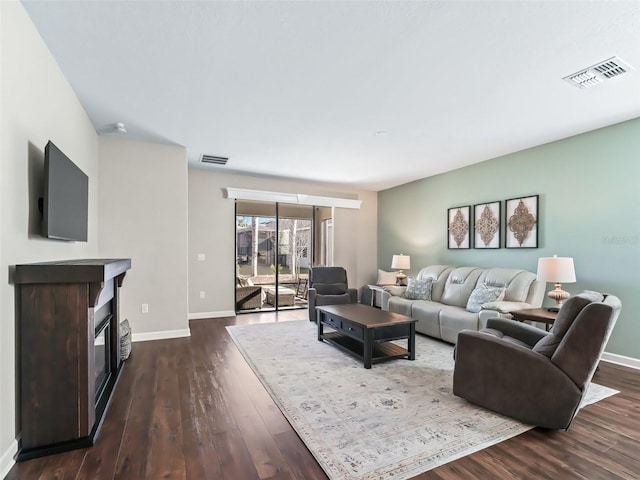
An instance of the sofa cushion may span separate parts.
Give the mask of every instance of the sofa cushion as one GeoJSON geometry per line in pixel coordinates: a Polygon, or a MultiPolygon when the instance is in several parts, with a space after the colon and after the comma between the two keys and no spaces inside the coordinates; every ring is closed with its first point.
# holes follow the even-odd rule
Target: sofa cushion
{"type": "Polygon", "coordinates": [[[381,286],[388,285],[395,285],[397,280],[397,272],[389,272],[379,269],[378,270],[378,275],[377,279],[376,284],[381,286]]]}
{"type": "Polygon", "coordinates": [[[486,271],[485,275],[480,281],[489,286],[498,287],[505,287],[505,300],[520,302],[527,302],[530,289],[532,284],[536,279],[536,275],[531,272],[518,269],[498,268],[493,268],[486,271]]]}
{"type": "Polygon", "coordinates": [[[431,278],[433,281],[431,292],[431,297],[432,301],[441,301],[447,279],[453,268],[445,265],[433,265],[421,269],[416,277],[418,279],[424,279],[431,278]]]}
{"type": "Polygon", "coordinates": [[[472,291],[467,303],[466,308],[467,311],[477,313],[482,309],[482,305],[489,302],[494,302],[502,300],[504,297],[505,291],[505,287],[497,287],[487,286],[486,284],[482,283],[472,291]]]}
{"type": "Polygon", "coordinates": [[[440,313],[446,306],[439,302],[427,301],[414,301],[411,309],[410,316],[419,320],[416,324],[416,331],[424,334],[438,338],[441,338],[440,319],[440,313]]]}
{"type": "Polygon", "coordinates": [[[412,316],[412,310],[413,304],[418,301],[410,300],[400,296],[392,296],[388,302],[388,311],[390,312],[397,313],[408,316],[412,316]]]}
{"type": "Polygon", "coordinates": [[[451,271],[446,281],[445,287],[440,302],[446,305],[455,306],[465,309],[470,295],[478,283],[478,279],[484,270],[477,267],[457,267],[451,271]]]}
{"type": "Polygon", "coordinates": [[[432,278],[428,278],[420,280],[413,278],[409,278],[407,288],[404,294],[407,299],[414,300],[422,300],[431,301],[432,278]]]}
{"type": "Polygon", "coordinates": [[[440,332],[440,338],[445,341],[456,344],[457,340],[457,336],[460,331],[465,329],[478,330],[478,326],[479,318],[478,313],[471,313],[460,307],[449,306],[443,305],[443,307],[439,314],[440,332]]]}
{"type": "Polygon", "coordinates": [[[339,295],[343,294],[347,292],[347,285],[343,283],[314,283],[312,287],[315,289],[318,294],[323,295],[339,295]]]}

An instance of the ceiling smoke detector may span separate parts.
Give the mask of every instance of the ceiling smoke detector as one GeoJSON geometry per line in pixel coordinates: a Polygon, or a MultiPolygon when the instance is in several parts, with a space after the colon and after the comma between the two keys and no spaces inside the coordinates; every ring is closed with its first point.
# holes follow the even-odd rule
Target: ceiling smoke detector
{"type": "Polygon", "coordinates": [[[633,69],[634,68],[617,57],[612,57],[604,61],[563,78],[567,82],[580,88],[588,88],[603,82],[608,79],[618,76],[633,69]]]}
{"type": "Polygon", "coordinates": [[[229,159],[225,157],[203,154],[201,157],[200,162],[205,163],[217,165],[226,165],[229,159]]]}

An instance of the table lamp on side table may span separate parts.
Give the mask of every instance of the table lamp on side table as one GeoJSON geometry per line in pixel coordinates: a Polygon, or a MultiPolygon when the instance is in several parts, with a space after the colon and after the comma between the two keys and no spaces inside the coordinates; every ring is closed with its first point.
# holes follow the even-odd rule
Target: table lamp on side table
{"type": "Polygon", "coordinates": [[[555,254],[553,257],[539,258],[537,270],[537,280],[540,281],[555,283],[555,289],[546,294],[556,301],[556,306],[548,308],[548,311],[554,312],[558,312],[565,300],[569,298],[570,294],[562,289],[562,283],[574,283],[576,280],[573,258],[569,257],[559,257],[555,254]]]}
{"type": "Polygon", "coordinates": [[[391,268],[399,270],[396,276],[396,285],[406,285],[406,274],[402,273],[404,269],[410,269],[410,256],[401,254],[399,255],[393,255],[392,263],[391,268]]]}

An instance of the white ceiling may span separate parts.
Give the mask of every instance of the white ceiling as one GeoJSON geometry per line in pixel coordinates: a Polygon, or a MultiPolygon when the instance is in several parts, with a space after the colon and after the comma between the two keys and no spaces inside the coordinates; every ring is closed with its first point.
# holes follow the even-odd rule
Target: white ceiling
{"type": "Polygon", "coordinates": [[[376,191],[640,116],[640,1],[376,1],[163,1],[22,1],[98,131],[112,136],[115,122],[125,123],[128,138],[186,146],[190,164],[197,167],[202,153],[230,157],[227,166],[206,168],[348,184],[376,191]],[[637,69],[589,89],[578,89],[561,78],[616,55],[637,69]]]}

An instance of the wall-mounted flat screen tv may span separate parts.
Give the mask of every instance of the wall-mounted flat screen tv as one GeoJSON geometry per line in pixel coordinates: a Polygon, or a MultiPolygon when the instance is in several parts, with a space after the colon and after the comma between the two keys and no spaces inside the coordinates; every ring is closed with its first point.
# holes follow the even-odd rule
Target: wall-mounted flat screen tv
{"type": "Polygon", "coordinates": [[[88,176],[67,157],[67,156],[49,140],[45,148],[44,167],[43,225],[42,235],[48,238],[75,241],[87,241],[88,223],[88,176]]]}

